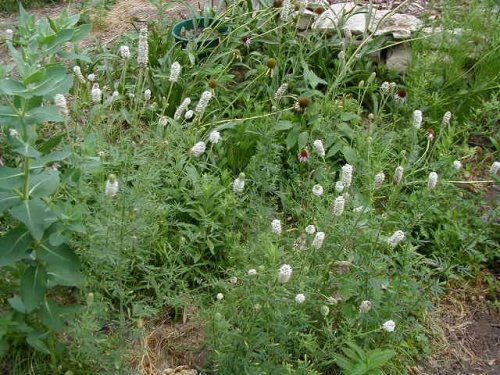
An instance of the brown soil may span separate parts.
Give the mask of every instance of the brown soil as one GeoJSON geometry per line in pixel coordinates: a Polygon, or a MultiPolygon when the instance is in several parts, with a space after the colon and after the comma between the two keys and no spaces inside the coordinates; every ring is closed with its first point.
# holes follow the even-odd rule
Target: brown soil
{"type": "Polygon", "coordinates": [[[430,358],[426,360],[419,366],[411,369],[413,375],[500,375],[500,312],[498,306],[493,306],[498,296],[491,296],[491,292],[486,284],[477,282],[472,284],[450,286],[450,292],[438,300],[436,308],[429,317],[435,334],[436,353],[430,358]],[[488,302],[488,298],[495,300],[488,302]]]}

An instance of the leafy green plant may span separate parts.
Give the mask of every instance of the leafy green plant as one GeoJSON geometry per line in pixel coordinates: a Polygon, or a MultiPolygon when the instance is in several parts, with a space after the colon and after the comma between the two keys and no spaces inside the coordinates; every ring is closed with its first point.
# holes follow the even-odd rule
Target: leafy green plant
{"type": "Polygon", "coordinates": [[[3,131],[8,134],[5,146],[11,156],[0,169],[0,213],[4,219],[0,241],[0,266],[9,276],[6,287],[9,294],[16,293],[8,300],[11,310],[1,334],[4,351],[16,334],[34,348],[46,354],[54,354],[55,344],[53,333],[64,329],[63,316],[73,311],[50,297],[52,290],[65,286],[71,287],[82,285],[83,277],[79,269],[79,262],[71,247],[71,233],[85,233],[81,222],[82,208],[70,200],[60,198],[61,178],[68,184],[74,186],[78,181],[70,167],[61,175],[61,164],[73,156],[71,148],[60,146],[65,129],[58,129],[50,135],[41,137],[43,124],[63,124],[67,121],[64,107],[60,101],[52,104],[55,97],[67,94],[72,84],[72,78],[63,64],[50,62],[41,67],[40,63],[49,61],[59,52],[63,54],[62,45],[66,42],[80,39],[85,28],[73,28],[78,18],[69,21],[66,15],[57,20],[50,20],[50,29],[47,22],[41,22],[35,27],[32,17],[28,16],[21,7],[20,42],[23,47],[19,52],[8,40],[8,46],[16,63],[17,78],[4,78],[0,80],[0,93],[2,100],[0,115],[3,131]]]}
{"type": "Polygon", "coordinates": [[[364,350],[355,344],[349,342],[346,347],[342,349],[344,355],[339,354],[335,355],[335,361],[342,370],[345,375],[379,375],[383,374],[382,368],[396,353],[392,350],[375,349],[369,350],[364,350]]]}

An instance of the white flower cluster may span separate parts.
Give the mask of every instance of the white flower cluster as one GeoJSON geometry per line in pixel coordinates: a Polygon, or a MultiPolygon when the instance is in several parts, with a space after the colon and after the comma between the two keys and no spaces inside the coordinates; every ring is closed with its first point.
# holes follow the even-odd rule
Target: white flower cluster
{"type": "Polygon", "coordinates": [[[401,182],[403,177],[404,172],[404,168],[402,166],[398,166],[395,170],[394,177],[394,181],[398,186],[401,182]]]}
{"type": "Polygon", "coordinates": [[[107,181],[106,182],[105,191],[105,195],[110,198],[115,197],[119,190],[119,184],[117,179],[115,175],[114,174],[110,174],[107,181]]]}
{"type": "Polygon", "coordinates": [[[195,112],[201,116],[205,111],[213,95],[211,91],[204,91],[199,101],[196,106],[195,111],[195,112]]]}
{"type": "Polygon", "coordinates": [[[67,107],[67,102],[65,96],[61,94],[56,94],[54,98],[54,102],[56,106],[59,110],[60,114],[64,115],[62,116],[67,116],[69,113],[69,111],[67,107]]]}
{"type": "Polygon", "coordinates": [[[178,121],[183,115],[186,110],[191,103],[191,99],[188,97],[183,100],[183,101],[179,106],[175,112],[174,115],[174,120],[178,121]]]}
{"type": "Polygon", "coordinates": [[[245,175],[244,173],[240,173],[240,174],[233,182],[233,191],[236,193],[241,193],[244,191],[245,183],[245,175]]]}
{"type": "Polygon", "coordinates": [[[82,73],[81,70],[80,66],[74,66],[73,69],[73,71],[75,75],[81,83],[85,83],[86,82],[85,78],[82,73]]]}
{"type": "Polygon", "coordinates": [[[346,164],[342,167],[341,172],[341,180],[344,185],[345,189],[346,188],[350,187],[352,182],[353,168],[350,164],[346,164]]]}
{"type": "Polygon", "coordinates": [[[491,165],[490,169],[490,173],[491,175],[495,175],[499,172],[500,168],[500,162],[496,161],[491,165]]]}
{"type": "Polygon", "coordinates": [[[194,155],[192,156],[198,157],[202,155],[205,151],[206,150],[206,146],[205,142],[201,141],[197,143],[192,147],[191,152],[194,155]]]}
{"type": "Polygon", "coordinates": [[[334,202],[333,213],[336,217],[341,216],[344,211],[345,205],[345,200],[344,196],[341,195],[337,197],[334,202]]]}
{"type": "Polygon", "coordinates": [[[387,242],[390,246],[394,248],[401,242],[405,239],[405,234],[403,231],[399,230],[393,233],[393,234],[387,241],[387,242]]]}
{"type": "Polygon", "coordinates": [[[127,45],[123,45],[119,47],[119,52],[122,59],[126,60],[130,59],[131,55],[131,53],[129,48],[127,45]]]}
{"type": "Polygon", "coordinates": [[[289,21],[293,10],[291,0],[284,0],[282,6],[281,12],[280,13],[280,17],[281,21],[286,22],[288,22],[289,21]]]}
{"type": "Polygon", "coordinates": [[[312,246],[317,249],[321,249],[321,246],[322,248],[325,237],[325,233],[323,232],[317,232],[314,239],[313,238],[312,246]]]}
{"type": "Polygon", "coordinates": [[[287,264],[283,264],[280,268],[278,278],[280,283],[285,283],[289,281],[292,275],[293,271],[293,270],[291,266],[287,264]]]}
{"type": "Polygon", "coordinates": [[[312,192],[315,196],[319,197],[323,195],[324,190],[322,186],[318,184],[317,184],[312,187],[312,192]]]}
{"type": "Polygon", "coordinates": [[[447,111],[443,116],[442,121],[442,125],[445,126],[449,125],[452,115],[453,114],[449,111],[447,111]]]}
{"type": "Polygon", "coordinates": [[[384,183],[385,179],[385,175],[384,172],[381,171],[375,175],[374,181],[376,186],[380,186],[384,183]]]}
{"type": "Polygon", "coordinates": [[[272,233],[279,235],[282,233],[282,229],[281,222],[279,219],[274,219],[273,221],[272,219],[271,225],[272,233]]]}
{"type": "Polygon", "coordinates": [[[308,225],[305,229],[305,231],[306,233],[311,235],[315,233],[316,231],[316,230],[315,226],[311,224],[312,225],[308,225]]]}
{"type": "Polygon", "coordinates": [[[420,129],[422,125],[423,119],[423,115],[421,110],[415,110],[413,113],[413,125],[416,129],[420,129]]]}
{"type": "Polygon", "coordinates": [[[144,92],[144,99],[145,101],[149,101],[151,99],[152,93],[150,89],[146,89],[144,92]]]}
{"type": "Polygon", "coordinates": [[[209,141],[213,144],[218,144],[222,139],[222,138],[219,131],[215,130],[209,134],[209,141]]]}
{"type": "Polygon", "coordinates": [[[438,181],[438,174],[435,172],[430,172],[428,180],[428,188],[431,190],[435,189],[438,181]]]}
{"type": "Polygon", "coordinates": [[[179,62],[175,61],[171,66],[169,81],[173,83],[177,82],[180,76],[182,69],[182,67],[179,62]]]}
{"type": "Polygon", "coordinates": [[[102,92],[99,86],[99,84],[95,83],[91,91],[91,97],[93,102],[96,103],[100,103],[102,99],[102,92]]]}
{"type": "Polygon", "coordinates": [[[313,144],[314,147],[319,156],[324,157],[325,157],[325,151],[324,146],[322,140],[317,139],[317,140],[314,141],[313,144]]]}
{"type": "Polygon", "coordinates": [[[287,83],[283,83],[278,89],[275,94],[274,98],[277,100],[279,100],[283,97],[286,92],[288,88],[288,84],[287,83]]]}
{"type": "Polygon", "coordinates": [[[149,60],[149,56],[148,35],[148,31],[147,27],[142,27],[139,32],[138,49],[138,55],[137,60],[138,64],[141,68],[145,68],[148,64],[149,60]]]}

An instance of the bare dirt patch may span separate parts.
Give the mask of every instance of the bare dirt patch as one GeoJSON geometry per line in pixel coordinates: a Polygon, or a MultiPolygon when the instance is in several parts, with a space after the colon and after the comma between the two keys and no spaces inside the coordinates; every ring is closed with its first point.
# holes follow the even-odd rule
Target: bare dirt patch
{"type": "Polygon", "coordinates": [[[449,293],[440,299],[436,308],[431,314],[430,318],[436,335],[438,349],[434,355],[419,366],[412,369],[413,374],[418,375],[495,375],[500,374],[500,311],[489,299],[497,300],[497,296],[492,296],[486,284],[479,282],[452,286],[449,293]]]}

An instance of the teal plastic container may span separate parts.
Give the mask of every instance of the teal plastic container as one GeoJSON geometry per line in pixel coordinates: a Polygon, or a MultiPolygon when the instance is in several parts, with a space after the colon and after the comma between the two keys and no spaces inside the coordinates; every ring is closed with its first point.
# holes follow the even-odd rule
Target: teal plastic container
{"type": "MultiPolygon", "coordinates": [[[[172,34],[176,41],[180,43],[185,46],[189,41],[195,39],[196,37],[185,36],[181,35],[183,29],[187,31],[195,29],[195,24],[198,29],[200,28],[203,29],[209,26],[215,22],[215,18],[197,17],[199,18],[184,20],[175,24],[172,30],[172,34]]],[[[214,48],[219,44],[221,36],[227,35],[229,28],[226,26],[222,26],[217,29],[219,36],[211,38],[208,38],[204,40],[199,42],[198,47],[210,48],[214,48]]]]}

